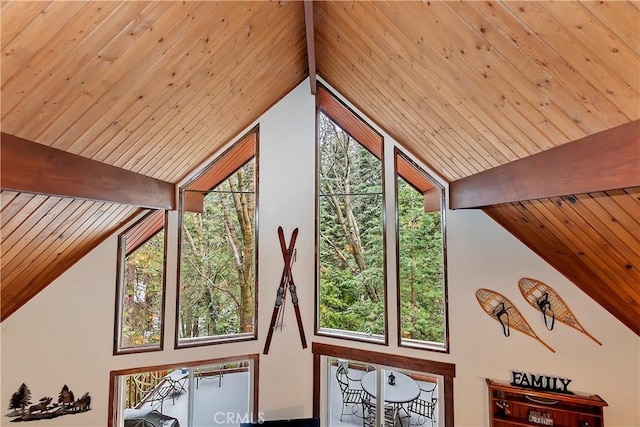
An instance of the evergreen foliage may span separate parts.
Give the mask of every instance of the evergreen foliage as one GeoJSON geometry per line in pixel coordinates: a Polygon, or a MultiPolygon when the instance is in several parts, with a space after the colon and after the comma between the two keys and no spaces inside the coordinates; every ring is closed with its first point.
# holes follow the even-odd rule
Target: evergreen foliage
{"type": "Polygon", "coordinates": [[[444,280],[441,212],[424,212],[423,195],[399,177],[397,182],[398,206],[399,250],[400,305],[401,338],[444,343],[445,338],[444,305],[444,280]]]}
{"type": "Polygon", "coordinates": [[[163,301],[164,242],[164,230],[161,230],[138,248],[127,256],[125,261],[124,278],[124,293],[122,315],[121,347],[126,348],[144,345],[151,345],[160,343],[162,305],[163,301]]]}
{"type": "Polygon", "coordinates": [[[202,213],[184,213],[183,217],[180,292],[180,338],[226,335],[254,331],[255,294],[255,160],[251,160],[204,197],[204,208],[202,213]]]}
{"type": "MultiPolygon", "coordinates": [[[[382,162],[326,116],[320,113],[319,126],[319,263],[320,296],[319,317],[322,328],[377,335],[384,334],[385,321],[384,308],[384,287],[385,281],[383,233],[383,195],[382,162]]],[[[423,195],[399,177],[397,192],[397,208],[399,231],[399,277],[401,337],[408,339],[445,343],[444,309],[444,275],[441,212],[424,212],[423,195]]]]}
{"type": "MultiPolygon", "coordinates": [[[[384,200],[383,195],[382,162],[329,119],[321,113],[319,123],[319,277],[320,281],[319,308],[320,327],[382,336],[385,329],[385,279],[383,233],[384,200]]],[[[203,213],[184,212],[182,224],[179,336],[183,338],[227,335],[253,331],[255,306],[255,161],[253,159],[204,196],[203,213]]],[[[440,212],[425,213],[422,194],[399,177],[397,182],[399,241],[399,257],[400,331],[402,338],[443,343],[445,339],[443,240],[440,212]]],[[[162,300],[163,236],[162,231],[128,256],[126,264],[126,292],[123,317],[123,346],[158,343],[160,338],[160,317],[162,300]]]]}
{"type": "Polygon", "coordinates": [[[319,240],[320,262],[320,327],[377,335],[384,334],[385,321],[384,310],[384,284],[382,168],[382,162],[324,115],[320,115],[319,126],[320,173],[319,182],[319,240]]]}

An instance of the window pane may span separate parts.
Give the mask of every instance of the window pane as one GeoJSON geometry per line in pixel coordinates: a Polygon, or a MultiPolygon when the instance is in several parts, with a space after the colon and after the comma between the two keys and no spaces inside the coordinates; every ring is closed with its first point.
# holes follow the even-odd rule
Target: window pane
{"type": "Polygon", "coordinates": [[[249,399],[250,393],[250,361],[224,363],[198,367],[194,371],[194,407],[193,426],[237,426],[242,422],[247,422],[251,421],[250,403],[249,399]]]}
{"type": "Polygon", "coordinates": [[[163,211],[158,211],[148,216],[121,235],[119,240],[120,248],[120,256],[124,258],[119,270],[119,317],[118,321],[119,329],[118,347],[115,352],[144,348],[159,349],[162,339],[163,305],[164,299],[164,220],[165,216],[163,211]]]}
{"type": "Polygon", "coordinates": [[[371,196],[320,197],[321,220],[320,229],[320,327],[383,336],[385,327],[384,304],[384,274],[382,250],[382,220],[380,207],[382,195],[371,196]],[[345,235],[339,218],[335,213],[336,207],[345,213],[347,203],[351,206],[354,223],[361,224],[362,228],[358,236],[360,247],[356,249],[354,244],[345,235]]]}
{"type": "Polygon", "coordinates": [[[184,212],[182,226],[179,338],[184,339],[235,336],[239,334],[249,334],[253,337],[255,317],[255,159],[252,159],[220,184],[205,193],[201,213],[184,212]]]}
{"type": "Polygon", "coordinates": [[[252,421],[252,363],[249,359],[183,368],[144,372],[120,376],[121,404],[118,411],[121,426],[128,427],[152,425],[173,427],[206,426],[237,426],[242,422],[252,421]]]}
{"type": "Polygon", "coordinates": [[[383,229],[382,162],[324,115],[320,113],[319,146],[319,234],[318,238],[319,256],[319,285],[320,293],[319,320],[320,328],[363,334],[379,339],[384,339],[385,327],[384,303],[385,299],[384,282],[383,229]]]}
{"type": "Polygon", "coordinates": [[[347,426],[351,425],[358,426],[363,426],[363,406],[362,399],[366,393],[362,390],[361,379],[367,373],[372,371],[375,376],[375,367],[364,363],[342,359],[332,358],[327,358],[328,391],[327,403],[329,412],[328,417],[330,422],[326,425],[337,426],[347,426]]]}
{"type": "Polygon", "coordinates": [[[380,368],[381,388],[384,392],[385,408],[385,426],[398,425],[398,421],[403,425],[418,425],[437,426],[440,402],[439,395],[440,389],[438,385],[440,377],[430,374],[391,367],[380,368]]]}
{"type": "Polygon", "coordinates": [[[328,425],[335,426],[396,426],[439,425],[438,420],[442,401],[440,396],[442,376],[415,371],[404,368],[379,366],[353,360],[325,356],[326,366],[327,395],[326,402],[328,425]],[[377,416],[377,407],[383,407],[381,420],[377,416]]]}
{"type": "Polygon", "coordinates": [[[445,334],[444,275],[442,225],[440,209],[430,212],[425,212],[425,196],[399,176],[397,183],[397,200],[399,258],[398,263],[400,310],[400,337],[402,343],[415,343],[420,342],[437,343],[442,347],[446,341],[445,334]]]}

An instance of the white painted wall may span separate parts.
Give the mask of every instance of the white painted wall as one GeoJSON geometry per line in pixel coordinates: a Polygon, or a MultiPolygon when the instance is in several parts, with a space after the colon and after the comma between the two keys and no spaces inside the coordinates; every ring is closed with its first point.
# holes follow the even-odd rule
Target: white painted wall
{"type": "MultiPolygon", "coordinates": [[[[87,413],[34,423],[38,426],[104,426],[107,422],[109,374],[111,370],[261,352],[283,266],[276,231],[278,224],[283,226],[287,235],[299,226],[297,261],[293,268],[309,345],[315,341],[382,351],[383,347],[313,336],[314,226],[314,103],[307,80],[260,119],[259,265],[259,341],[174,350],[176,251],[177,213],[170,213],[168,275],[165,352],[112,356],[115,288],[116,237],[109,238],[28,303],[1,324],[2,364],[1,404],[6,410],[11,395],[23,381],[30,387],[34,400],[46,394],[55,397],[65,382],[78,396],[89,390],[93,400],[93,409],[87,413]]],[[[512,369],[557,375],[574,379],[569,389],[598,393],[611,405],[604,411],[608,426],[640,426],[640,339],[533,253],[480,211],[449,211],[447,220],[451,354],[396,348],[395,315],[390,317],[390,352],[456,364],[455,397],[456,426],[482,426],[488,423],[487,395],[484,377],[507,380],[512,369]],[[521,298],[516,282],[522,277],[535,277],[551,285],[563,296],[585,328],[603,342],[602,348],[577,331],[560,324],[551,332],[546,331],[538,313],[521,298]],[[534,340],[516,332],[505,339],[498,324],[479,308],[474,293],[479,287],[491,288],[511,298],[543,339],[556,349],[555,355],[534,340]]],[[[310,348],[302,351],[292,308],[287,306],[284,331],[274,333],[270,354],[260,358],[260,409],[269,418],[311,416],[312,406],[312,360],[310,348]]],[[[8,425],[9,418],[1,417],[0,425],[8,425]]]]}
{"type": "Polygon", "coordinates": [[[509,379],[511,370],[549,374],[573,379],[569,390],[598,394],[609,403],[610,407],[605,409],[605,419],[608,426],[640,426],[640,338],[597,304],[483,213],[479,211],[448,211],[449,265],[449,279],[452,344],[451,358],[457,364],[456,393],[456,425],[480,425],[488,416],[487,402],[488,396],[483,378],[509,379]],[[534,277],[550,285],[563,297],[585,329],[601,341],[603,346],[598,345],[585,335],[558,322],[552,331],[546,330],[539,312],[531,307],[520,294],[517,283],[521,277],[534,277]],[[496,290],[509,298],[520,310],[540,338],[556,350],[555,354],[530,337],[513,331],[509,338],[503,337],[500,325],[480,310],[474,294],[481,287],[496,290]]]}

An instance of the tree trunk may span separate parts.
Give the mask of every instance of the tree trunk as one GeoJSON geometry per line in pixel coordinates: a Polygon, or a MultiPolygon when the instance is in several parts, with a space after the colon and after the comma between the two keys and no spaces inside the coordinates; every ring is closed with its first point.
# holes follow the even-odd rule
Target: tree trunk
{"type": "MultiPolygon", "coordinates": [[[[351,255],[360,273],[367,269],[362,242],[360,238],[360,231],[357,219],[353,212],[350,193],[351,192],[350,181],[351,165],[348,152],[349,136],[343,132],[338,132],[334,129],[337,145],[342,152],[343,159],[342,168],[342,174],[338,183],[343,188],[335,188],[327,178],[323,180],[326,192],[329,196],[330,205],[341,228],[347,243],[347,250],[351,255]]],[[[373,302],[379,302],[379,296],[375,287],[372,283],[367,282],[363,284],[367,296],[373,302]]],[[[337,252],[337,256],[344,260],[344,255],[337,249],[339,245],[333,244],[329,244],[337,252]]],[[[330,171],[321,169],[320,173],[326,177],[330,171]]],[[[331,169],[336,172],[335,168],[331,165],[331,169]]]]}
{"type": "Polygon", "coordinates": [[[241,332],[252,332],[254,317],[254,281],[253,257],[255,241],[254,227],[255,197],[253,193],[255,185],[255,162],[253,161],[249,164],[248,181],[245,188],[245,179],[243,169],[238,170],[235,175],[228,180],[232,194],[233,207],[239,224],[239,229],[236,234],[231,217],[231,207],[223,197],[221,205],[227,238],[233,250],[237,275],[240,286],[240,303],[238,309],[240,328],[241,332]]]}

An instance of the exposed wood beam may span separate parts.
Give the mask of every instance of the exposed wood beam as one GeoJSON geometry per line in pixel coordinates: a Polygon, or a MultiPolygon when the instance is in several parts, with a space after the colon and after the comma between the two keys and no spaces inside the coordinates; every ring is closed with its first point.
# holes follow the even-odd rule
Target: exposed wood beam
{"type": "Polygon", "coordinates": [[[602,191],[640,186],[640,119],[632,122],[571,142],[450,183],[450,205],[451,209],[466,208],[475,208],[504,203],[602,191]]]}
{"type": "Polygon", "coordinates": [[[304,13],[305,21],[306,39],[307,53],[309,76],[310,78],[311,92],[314,96],[316,93],[316,67],[315,50],[314,31],[313,8],[313,1],[309,0],[304,0],[304,13]]]}
{"type": "Polygon", "coordinates": [[[148,208],[165,209],[176,209],[175,188],[173,184],[123,169],[50,147],[6,133],[1,133],[0,170],[0,189],[16,191],[111,202],[148,208]]]}

